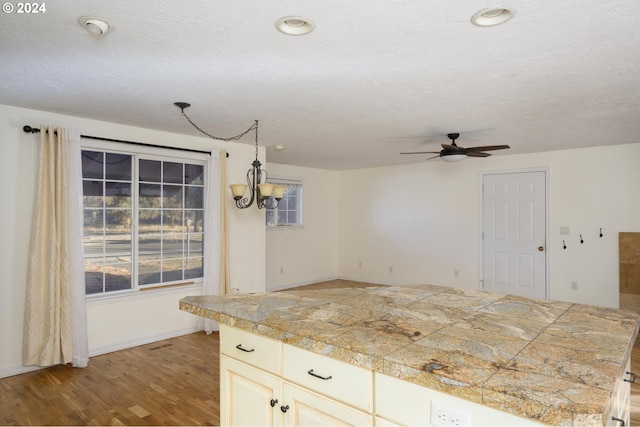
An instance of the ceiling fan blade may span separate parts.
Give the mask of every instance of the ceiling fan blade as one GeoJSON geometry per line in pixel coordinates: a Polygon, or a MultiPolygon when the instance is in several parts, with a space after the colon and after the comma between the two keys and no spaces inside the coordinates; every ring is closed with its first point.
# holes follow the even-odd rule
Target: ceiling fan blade
{"type": "Polygon", "coordinates": [[[472,152],[467,152],[466,155],[470,157],[487,157],[492,155],[489,153],[485,153],[481,152],[471,151],[472,152]]]}
{"type": "Polygon", "coordinates": [[[488,151],[497,150],[508,149],[511,147],[508,145],[495,145],[493,146],[481,146],[465,148],[466,152],[488,151]]]}
{"type": "Polygon", "coordinates": [[[403,152],[398,154],[439,154],[439,152],[438,151],[434,152],[432,151],[429,151],[425,152],[403,152]]]}
{"type": "Polygon", "coordinates": [[[426,160],[430,160],[435,159],[441,157],[440,155],[436,155],[438,156],[434,156],[426,159],[426,160]]]}

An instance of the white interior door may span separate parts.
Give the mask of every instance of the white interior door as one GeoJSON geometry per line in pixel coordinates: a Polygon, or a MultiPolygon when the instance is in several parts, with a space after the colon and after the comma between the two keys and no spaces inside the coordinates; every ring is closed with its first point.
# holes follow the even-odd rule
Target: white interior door
{"type": "Polygon", "coordinates": [[[528,297],[546,298],[546,198],[546,171],[521,172],[490,174],[483,175],[483,233],[482,237],[483,255],[483,289],[492,292],[504,293],[528,297]]]}

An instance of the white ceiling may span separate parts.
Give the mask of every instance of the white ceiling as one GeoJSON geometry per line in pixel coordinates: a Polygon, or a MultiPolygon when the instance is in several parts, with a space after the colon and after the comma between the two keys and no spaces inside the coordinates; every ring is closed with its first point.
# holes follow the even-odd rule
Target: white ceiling
{"type": "MultiPolygon", "coordinates": [[[[241,133],[258,118],[260,145],[266,145],[269,162],[338,170],[425,161],[428,155],[400,156],[403,151],[438,151],[448,132],[460,132],[459,146],[509,144],[512,148],[493,155],[524,153],[580,147],[640,142],[640,2],[636,0],[601,1],[587,0],[486,1],[470,0],[307,0],[111,1],[47,0],[45,14],[0,14],[0,103],[197,136],[172,103],[179,100],[193,104],[186,112],[204,129],[223,138],[241,133]],[[472,25],[469,18],[480,9],[497,5],[515,10],[515,18],[500,26],[483,28],[472,25]],[[274,29],[277,19],[298,14],[315,22],[315,30],[307,36],[286,36],[274,29]],[[109,20],[115,28],[103,38],[88,33],[76,21],[86,14],[109,20]],[[285,150],[274,151],[275,144],[284,144],[285,150]]],[[[254,139],[250,134],[240,141],[251,145],[254,139]]]]}

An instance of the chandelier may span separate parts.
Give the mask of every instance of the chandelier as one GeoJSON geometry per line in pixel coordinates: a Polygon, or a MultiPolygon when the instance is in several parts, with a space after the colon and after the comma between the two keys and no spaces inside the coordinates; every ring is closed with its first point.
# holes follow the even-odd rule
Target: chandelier
{"type": "Polygon", "coordinates": [[[263,208],[274,209],[278,207],[279,202],[282,198],[285,191],[285,187],[272,184],[266,182],[268,177],[266,170],[262,168],[261,162],[258,159],[258,119],[247,130],[236,136],[225,138],[215,136],[203,130],[190,119],[183,110],[191,105],[184,102],[175,102],[174,105],[180,108],[182,114],[191,125],[203,134],[212,139],[227,141],[237,141],[251,131],[255,131],[255,159],[246,174],[247,184],[231,184],[230,187],[237,208],[244,209],[253,205],[254,201],[259,209],[263,208]],[[249,193],[248,197],[244,197],[248,187],[249,193]]]}

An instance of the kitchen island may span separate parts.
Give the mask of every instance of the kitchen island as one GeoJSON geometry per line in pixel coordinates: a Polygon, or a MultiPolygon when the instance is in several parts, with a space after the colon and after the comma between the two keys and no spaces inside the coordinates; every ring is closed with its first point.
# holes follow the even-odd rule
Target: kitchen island
{"type": "MultiPolygon", "coordinates": [[[[331,396],[331,392],[313,388],[314,395],[327,395],[370,416],[374,424],[409,424],[412,418],[401,419],[405,409],[384,411],[385,403],[394,399],[393,393],[383,399],[383,389],[375,385],[386,384],[386,391],[399,385],[398,394],[424,389],[451,398],[443,408],[441,425],[477,425],[484,415],[474,412],[477,405],[512,417],[506,422],[539,423],[553,425],[617,425],[628,418],[629,382],[636,377],[628,372],[631,351],[638,332],[638,314],[630,311],[430,285],[312,290],[297,290],[250,295],[208,296],[190,296],[180,300],[180,309],[221,323],[221,355],[238,349],[240,362],[255,366],[272,377],[296,384],[307,380],[288,377],[287,366],[294,366],[299,358],[313,360],[318,354],[372,374],[362,377],[370,392],[369,401],[352,402],[349,396],[331,396]],[[247,361],[256,352],[241,342],[253,336],[265,340],[268,357],[247,361]],[[451,406],[455,419],[446,418],[451,406]]],[[[436,415],[425,401],[426,425],[436,415]]],[[[415,393],[407,396],[407,411],[416,411],[415,404],[408,404],[415,393]]],[[[332,377],[310,369],[309,377],[332,377]]],[[[225,405],[221,404],[221,417],[228,420],[225,405]]],[[[288,405],[281,405],[282,412],[286,412],[288,405]]],[[[222,398],[229,399],[221,389],[222,398]]]]}

